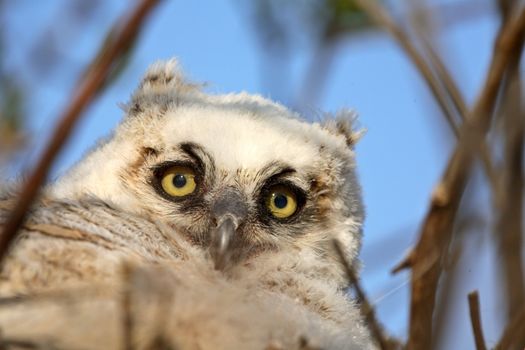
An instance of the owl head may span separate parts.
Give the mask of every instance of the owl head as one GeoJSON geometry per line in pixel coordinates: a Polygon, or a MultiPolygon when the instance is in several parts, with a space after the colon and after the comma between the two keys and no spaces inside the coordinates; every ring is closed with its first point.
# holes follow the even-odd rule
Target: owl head
{"type": "Polygon", "coordinates": [[[189,83],[182,75],[175,60],[155,64],[149,69],[128,104],[124,106],[126,116],[110,137],[104,141],[50,188],[52,195],[66,199],[99,198],[117,208],[166,223],[193,244],[207,250],[216,268],[222,269],[241,264],[267,251],[284,250],[295,252],[307,250],[320,259],[333,259],[332,238],[341,240],[350,260],[355,259],[359,248],[363,213],[360,190],[355,174],[354,144],[358,135],[352,130],[353,112],[344,111],[321,122],[309,123],[279,104],[259,96],[245,93],[214,95],[204,93],[199,85],[189,83]]]}

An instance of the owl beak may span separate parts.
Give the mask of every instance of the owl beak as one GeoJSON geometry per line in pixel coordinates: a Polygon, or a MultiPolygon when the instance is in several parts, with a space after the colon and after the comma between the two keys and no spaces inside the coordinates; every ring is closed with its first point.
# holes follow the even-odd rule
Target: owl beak
{"type": "Polygon", "coordinates": [[[219,223],[214,231],[211,249],[211,254],[214,261],[215,269],[220,270],[224,270],[228,266],[231,259],[233,250],[230,247],[238,227],[238,224],[233,216],[228,215],[223,218],[222,222],[219,223]]]}
{"type": "Polygon", "coordinates": [[[243,195],[237,189],[231,188],[226,188],[216,199],[212,207],[212,213],[217,223],[216,227],[212,231],[210,251],[216,270],[223,270],[230,265],[234,251],[233,244],[236,240],[237,233],[238,229],[246,218],[248,211],[246,201],[243,195]]]}

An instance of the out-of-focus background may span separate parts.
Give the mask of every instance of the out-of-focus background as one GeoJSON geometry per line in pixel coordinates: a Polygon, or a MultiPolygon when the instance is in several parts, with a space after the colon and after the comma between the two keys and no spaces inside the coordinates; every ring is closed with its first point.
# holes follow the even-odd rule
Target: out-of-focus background
{"type": "MultiPolygon", "coordinates": [[[[165,0],[152,13],[138,39],[106,88],[86,112],[52,170],[51,180],[63,173],[101,138],[109,134],[123,115],[117,103],[126,102],[148,65],[157,60],[177,57],[188,77],[195,81],[208,83],[207,91],[221,93],[245,90],[274,99],[314,120],[324,111],[334,112],[343,107],[354,108],[359,114],[359,126],[368,131],[357,147],[358,170],[367,210],[362,259],[362,279],[364,287],[389,333],[402,339],[407,337],[409,301],[409,274],[405,271],[392,276],[391,270],[417,240],[421,222],[428,208],[430,196],[443,171],[455,140],[429,88],[407,55],[389,35],[375,25],[349,1],[337,0],[253,0],[177,1],[165,0]]],[[[128,0],[58,0],[52,1],[0,0],[0,177],[14,178],[31,169],[52,132],[58,117],[70,99],[78,79],[93,59],[115,21],[136,3],[128,0]]],[[[481,312],[486,341],[489,346],[497,343],[506,321],[497,252],[494,242],[492,205],[484,174],[478,169],[469,185],[458,222],[463,234],[454,239],[465,242],[446,273],[446,281],[454,281],[452,288],[445,288],[446,304],[438,314],[436,349],[472,349],[474,344],[468,313],[467,293],[477,288],[480,292],[481,312]]],[[[497,0],[456,0],[396,1],[382,1],[401,26],[417,37],[417,30],[425,30],[459,86],[469,105],[474,101],[484,80],[501,18],[497,0]]]]}

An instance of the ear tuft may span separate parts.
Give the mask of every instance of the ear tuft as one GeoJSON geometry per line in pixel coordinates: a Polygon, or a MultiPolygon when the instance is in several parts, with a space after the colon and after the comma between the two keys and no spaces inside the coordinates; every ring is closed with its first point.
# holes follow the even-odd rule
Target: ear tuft
{"type": "Polygon", "coordinates": [[[139,86],[139,91],[156,91],[161,92],[166,89],[176,89],[178,93],[190,92],[192,91],[199,90],[200,85],[188,82],[183,74],[178,61],[175,57],[166,61],[159,61],[151,65],[148,69],[139,86]]]}
{"type": "Polygon", "coordinates": [[[148,89],[157,88],[168,85],[172,83],[184,82],[184,78],[177,60],[174,58],[167,61],[160,61],[156,62],[149,67],[144,76],[140,84],[139,89],[148,89]]]}
{"type": "Polygon", "coordinates": [[[159,61],[151,65],[148,69],[137,89],[135,91],[130,102],[121,106],[129,115],[135,115],[141,113],[149,106],[154,104],[167,105],[180,102],[181,98],[188,95],[199,93],[202,85],[192,83],[187,81],[176,58],[165,61],[159,61]]]}
{"type": "Polygon", "coordinates": [[[328,117],[323,124],[323,127],[331,133],[335,135],[344,137],[347,145],[351,148],[354,148],[355,144],[361,139],[365,132],[365,129],[355,130],[355,126],[357,119],[357,114],[354,110],[348,109],[342,109],[336,113],[335,117],[328,115],[328,117]]]}

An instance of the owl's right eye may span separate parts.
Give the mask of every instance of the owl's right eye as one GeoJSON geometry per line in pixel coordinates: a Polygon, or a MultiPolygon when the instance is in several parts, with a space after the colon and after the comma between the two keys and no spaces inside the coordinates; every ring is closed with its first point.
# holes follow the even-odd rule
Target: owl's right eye
{"type": "Polygon", "coordinates": [[[284,219],[290,217],[297,211],[298,205],[297,198],[294,192],[287,188],[288,187],[278,185],[271,188],[267,196],[266,201],[266,205],[271,214],[275,217],[279,219],[284,219]]]}
{"type": "Polygon", "coordinates": [[[161,185],[163,190],[169,195],[173,197],[183,197],[188,195],[192,193],[196,190],[197,186],[195,178],[196,174],[191,168],[182,166],[172,166],[165,171],[162,176],[161,181],[161,185]]]}

